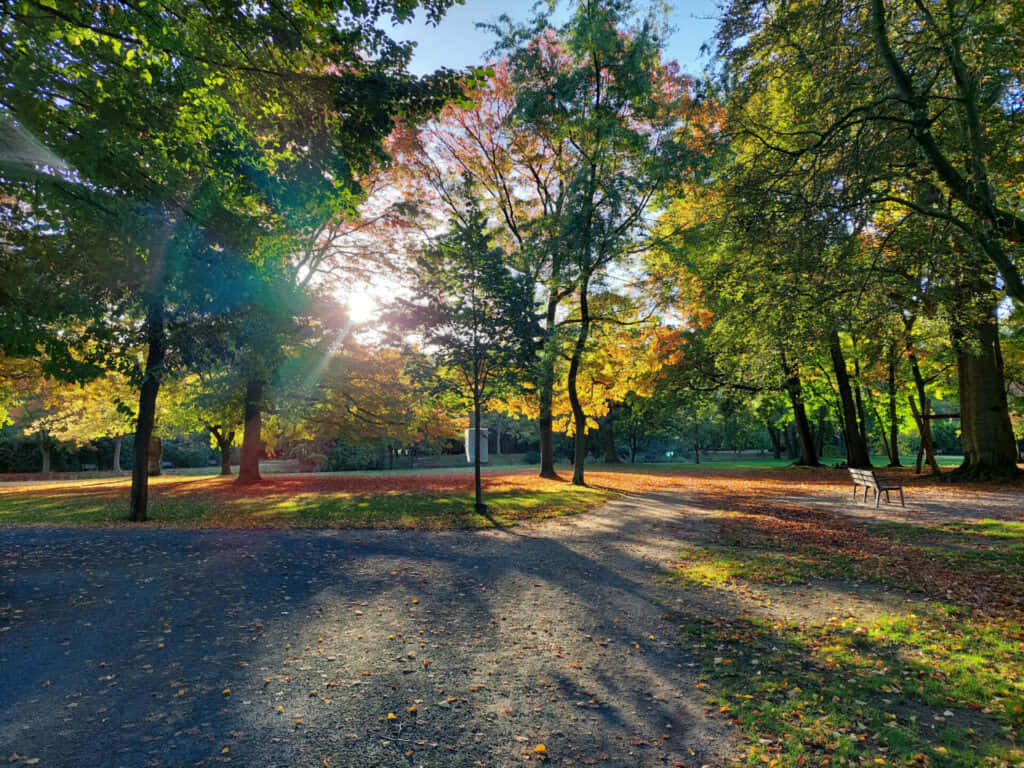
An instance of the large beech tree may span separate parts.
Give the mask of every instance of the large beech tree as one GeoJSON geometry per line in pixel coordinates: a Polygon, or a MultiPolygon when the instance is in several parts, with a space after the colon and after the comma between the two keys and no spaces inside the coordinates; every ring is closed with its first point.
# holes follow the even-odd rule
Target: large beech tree
{"type": "MultiPolygon", "coordinates": [[[[103,336],[114,349],[126,335],[148,351],[137,377],[140,390],[129,519],[146,519],[148,450],[158,392],[177,333],[184,333],[192,322],[251,305],[235,278],[266,259],[286,259],[290,240],[303,238],[340,210],[354,208],[361,194],[354,177],[383,156],[380,145],[397,113],[412,117],[439,106],[448,76],[416,79],[405,74],[410,48],[391,41],[377,26],[378,18],[408,19],[418,3],[399,1],[364,5],[344,3],[202,4],[173,0],[142,5],[10,2],[0,5],[0,77],[0,119],[9,145],[0,174],[5,230],[13,230],[15,268],[4,270],[23,281],[4,290],[15,295],[52,297],[17,314],[18,334],[4,334],[26,347],[53,326],[38,308],[68,314],[52,295],[86,296],[74,303],[92,336],[103,336]],[[51,291],[37,281],[42,265],[57,272],[51,291]]],[[[425,0],[428,17],[437,21],[448,0],[425,0]]]]}
{"type": "Polygon", "coordinates": [[[732,127],[761,143],[765,163],[810,176],[839,164],[850,170],[841,193],[853,191],[921,215],[952,224],[973,241],[1001,274],[1007,293],[1024,301],[1021,254],[1024,224],[1017,199],[1024,166],[1019,147],[1024,107],[1024,61],[1019,52],[1024,34],[1024,10],[1019,3],[964,0],[933,3],[916,0],[826,0],[816,3],[792,3],[779,0],[731,0],[725,7],[717,39],[730,91],[732,127]],[[796,112],[816,115],[813,122],[779,122],[776,114],[761,110],[761,93],[781,86],[789,89],[796,112]]]}

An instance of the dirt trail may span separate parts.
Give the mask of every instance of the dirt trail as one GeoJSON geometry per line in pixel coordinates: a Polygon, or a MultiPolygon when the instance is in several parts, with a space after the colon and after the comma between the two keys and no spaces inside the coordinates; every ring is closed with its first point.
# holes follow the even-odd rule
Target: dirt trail
{"type": "Polygon", "coordinates": [[[239,765],[252,766],[497,766],[528,764],[626,766],[727,766],[740,751],[738,736],[723,718],[703,706],[696,659],[678,641],[684,595],[660,585],[660,574],[677,556],[682,539],[703,533],[712,513],[684,506],[676,493],[616,500],[594,513],[491,532],[350,531],[346,532],[0,529],[0,758],[49,766],[239,765]]]}

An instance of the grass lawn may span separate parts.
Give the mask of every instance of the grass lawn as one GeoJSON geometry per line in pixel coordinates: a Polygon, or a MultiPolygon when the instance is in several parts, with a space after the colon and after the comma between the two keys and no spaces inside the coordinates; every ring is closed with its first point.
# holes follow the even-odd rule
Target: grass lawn
{"type": "MultiPolygon", "coordinates": [[[[178,527],[291,528],[397,527],[402,528],[480,528],[511,524],[524,519],[536,519],[582,512],[617,494],[609,488],[580,488],[564,482],[542,480],[526,469],[513,472],[496,472],[485,475],[485,497],[489,516],[480,516],[473,511],[472,475],[462,472],[397,473],[393,474],[268,475],[259,486],[237,487],[231,478],[198,474],[166,475],[150,479],[149,517],[152,524],[178,527]]],[[[91,480],[20,483],[0,486],[0,525],[126,525],[129,478],[108,478],[91,480]]]]}
{"type": "Polygon", "coordinates": [[[1024,764],[1024,752],[1018,744],[1024,717],[1024,523],[989,520],[940,524],[905,522],[869,523],[819,511],[781,508],[722,513],[714,539],[687,547],[669,581],[722,607],[717,611],[688,615],[681,625],[683,646],[697,649],[703,667],[700,687],[714,705],[748,736],[747,764],[778,766],[1018,766],[1024,764]]]}

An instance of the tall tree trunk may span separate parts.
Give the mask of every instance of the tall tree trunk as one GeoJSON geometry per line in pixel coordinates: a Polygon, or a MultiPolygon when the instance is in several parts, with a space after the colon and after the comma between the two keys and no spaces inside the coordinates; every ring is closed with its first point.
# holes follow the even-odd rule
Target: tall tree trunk
{"type": "Polygon", "coordinates": [[[698,465],[701,463],[700,456],[700,446],[699,442],[694,442],[693,447],[694,462],[698,465]]]}
{"type": "MultiPolygon", "coordinates": [[[[868,448],[868,437],[869,433],[868,426],[867,411],[864,404],[863,391],[861,385],[861,375],[859,361],[856,357],[854,363],[855,380],[853,388],[856,405],[857,421],[857,425],[866,456],[870,457],[870,452],[868,448]]],[[[869,461],[867,467],[871,466],[869,461]]]]}
{"type": "Polygon", "coordinates": [[[150,476],[158,476],[162,475],[162,440],[155,434],[151,437],[149,449],[149,467],[148,471],[150,476]]]}
{"type": "Polygon", "coordinates": [[[232,474],[231,467],[231,443],[233,440],[234,433],[231,433],[231,437],[224,445],[220,445],[221,456],[220,459],[220,474],[223,476],[229,476],[232,474]]]}
{"type": "Polygon", "coordinates": [[[497,416],[495,420],[495,449],[494,454],[500,456],[502,453],[502,427],[501,416],[497,416]]]}
{"type": "Polygon", "coordinates": [[[821,466],[814,451],[813,439],[802,395],[802,387],[798,372],[786,366],[788,378],[785,384],[785,389],[790,399],[794,414],[794,422],[800,446],[800,458],[797,464],[814,467],[821,466]]]}
{"type": "MultiPolygon", "coordinates": [[[[918,386],[919,397],[921,404],[919,408],[912,394],[907,397],[914,418],[919,430],[920,442],[915,467],[915,474],[921,474],[922,468],[922,457],[926,460],[934,475],[939,475],[941,472],[936,459],[930,423],[930,399],[924,394],[924,383],[922,379],[918,386]]],[[[920,378],[919,370],[915,377],[920,378]]]]}
{"type": "Polygon", "coordinates": [[[546,312],[546,327],[547,333],[540,361],[539,392],[539,417],[540,477],[550,479],[558,479],[554,468],[553,407],[555,368],[555,341],[553,334],[559,300],[557,293],[553,289],[548,298],[546,312]]]}
{"type": "Polygon", "coordinates": [[[977,480],[1010,478],[1018,476],[1016,445],[1009,416],[1004,381],[1003,364],[998,336],[998,327],[993,310],[991,315],[969,324],[954,322],[952,327],[953,345],[957,358],[960,397],[961,431],[964,456],[963,464],[952,473],[954,478],[977,480]]]}
{"type": "Polygon", "coordinates": [[[129,520],[139,522],[147,520],[149,462],[149,450],[155,422],[156,405],[166,353],[164,333],[164,320],[162,306],[152,305],[147,314],[146,330],[148,347],[146,365],[140,395],[134,446],[134,458],[129,507],[129,520]]]}
{"type": "Polygon", "coordinates": [[[889,427],[889,441],[892,447],[889,467],[902,467],[899,450],[899,425],[897,409],[897,401],[896,378],[898,357],[895,342],[892,342],[889,347],[888,372],[888,405],[889,427]]]}
{"type": "Polygon", "coordinates": [[[615,415],[616,407],[614,403],[609,402],[609,410],[604,422],[602,433],[604,441],[604,459],[605,463],[619,463],[619,459],[616,448],[615,439],[615,415]]]}
{"type": "Polygon", "coordinates": [[[263,448],[261,435],[264,388],[264,381],[254,378],[247,382],[245,397],[244,412],[244,430],[239,471],[237,482],[241,484],[252,484],[260,482],[259,459],[263,448]]]}
{"type": "Polygon", "coordinates": [[[866,442],[858,426],[857,407],[855,403],[845,359],[840,344],[838,333],[833,330],[829,339],[829,349],[838,388],[842,415],[841,422],[844,434],[848,466],[855,468],[872,468],[866,442]]]}
{"type": "Polygon", "coordinates": [[[113,456],[112,469],[114,473],[119,473],[122,471],[120,462],[122,445],[122,436],[117,434],[114,438],[113,456]]]}
{"type": "Polygon", "coordinates": [[[587,449],[586,442],[587,432],[586,417],[578,395],[577,380],[582,363],[582,357],[589,333],[590,321],[588,299],[589,274],[584,273],[580,279],[580,330],[573,348],[568,375],[567,387],[573,416],[575,435],[575,444],[573,474],[573,485],[585,486],[584,466],[587,449]]]}
{"type": "Polygon", "coordinates": [[[474,384],[473,396],[474,414],[474,486],[475,500],[474,509],[477,514],[483,514],[487,511],[483,502],[482,491],[481,462],[481,416],[480,393],[478,385],[474,384]]]}
{"type": "Polygon", "coordinates": [[[922,467],[922,457],[926,460],[934,475],[939,475],[941,471],[938,465],[934,449],[934,443],[931,432],[930,401],[926,391],[926,383],[920,369],[918,359],[914,350],[912,332],[916,317],[908,314],[903,320],[906,336],[906,349],[918,398],[916,404],[912,395],[907,397],[919,432],[920,442],[915,465],[915,472],[921,475],[922,467]]]}

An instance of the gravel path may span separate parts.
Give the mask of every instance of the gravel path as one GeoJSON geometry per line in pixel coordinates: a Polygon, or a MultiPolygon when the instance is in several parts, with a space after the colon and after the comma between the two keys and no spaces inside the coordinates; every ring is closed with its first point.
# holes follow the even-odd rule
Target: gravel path
{"type": "Polygon", "coordinates": [[[659,586],[660,572],[677,556],[680,540],[708,525],[709,511],[684,507],[677,495],[667,493],[621,499],[587,515],[489,532],[347,531],[235,531],[0,529],[0,761],[47,766],[186,766],[231,763],[248,766],[500,766],[528,764],[626,766],[725,766],[739,753],[738,735],[696,692],[697,663],[678,642],[682,597],[659,586]]]}

